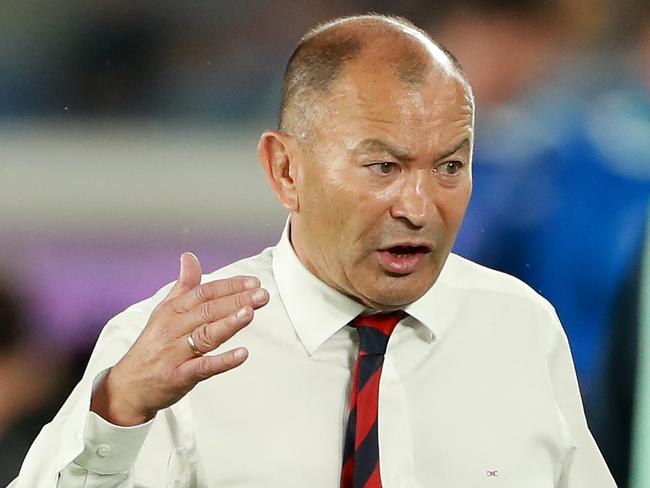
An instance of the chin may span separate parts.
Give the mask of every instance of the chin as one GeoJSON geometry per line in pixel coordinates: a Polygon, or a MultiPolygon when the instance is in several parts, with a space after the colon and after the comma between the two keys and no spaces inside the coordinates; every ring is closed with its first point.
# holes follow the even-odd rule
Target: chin
{"type": "Polygon", "coordinates": [[[408,280],[408,277],[388,277],[388,283],[385,278],[377,280],[373,285],[374,289],[368,290],[368,294],[365,295],[368,301],[367,305],[377,308],[388,307],[392,308],[405,306],[421,298],[433,285],[433,281],[421,282],[414,283],[413,280],[408,280]],[[385,284],[379,289],[375,286],[385,284]]]}

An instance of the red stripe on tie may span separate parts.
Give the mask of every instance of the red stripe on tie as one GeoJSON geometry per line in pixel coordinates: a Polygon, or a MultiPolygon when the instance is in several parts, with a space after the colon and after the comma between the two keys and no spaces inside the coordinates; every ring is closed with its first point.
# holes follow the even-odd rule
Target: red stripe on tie
{"type": "Polygon", "coordinates": [[[341,479],[341,488],[353,488],[354,464],[354,455],[352,455],[345,463],[342,470],[341,479]]]}
{"type": "Polygon", "coordinates": [[[365,484],[363,488],[382,488],[382,484],[380,474],[379,465],[379,461],[374,470],[365,484]]]}
{"type": "Polygon", "coordinates": [[[379,466],[379,447],[377,438],[379,385],[383,359],[390,336],[399,321],[407,315],[403,310],[357,317],[349,324],[357,329],[359,336],[359,349],[353,372],[350,402],[350,412],[343,453],[349,457],[343,460],[341,475],[341,488],[352,488],[355,484],[364,488],[382,488],[379,466]],[[371,376],[359,391],[359,384],[362,361],[364,366],[364,381],[366,377],[366,365],[371,376]],[[386,336],[384,341],[377,333],[369,331],[371,327],[386,336]],[[364,345],[369,348],[368,353],[360,347],[364,345]],[[352,419],[356,423],[349,423],[352,419]],[[371,368],[377,368],[374,372],[371,368]]]}
{"type": "Polygon", "coordinates": [[[378,410],[378,400],[379,382],[382,369],[380,366],[374,373],[358,394],[357,405],[357,415],[355,437],[355,451],[365,439],[372,427],[377,420],[378,410]]]}
{"type": "Polygon", "coordinates": [[[397,317],[397,323],[396,318],[393,314],[375,314],[357,318],[356,327],[370,327],[378,330],[388,336],[391,335],[401,317],[397,317]]]}

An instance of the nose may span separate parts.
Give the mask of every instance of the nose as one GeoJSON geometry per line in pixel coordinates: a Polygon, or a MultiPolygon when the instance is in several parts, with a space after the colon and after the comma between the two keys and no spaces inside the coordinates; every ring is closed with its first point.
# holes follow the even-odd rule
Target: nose
{"type": "Polygon", "coordinates": [[[435,192],[433,180],[428,171],[415,171],[405,177],[399,193],[396,197],[391,208],[391,214],[393,218],[405,220],[410,226],[416,228],[423,228],[436,211],[434,193],[435,192]]]}

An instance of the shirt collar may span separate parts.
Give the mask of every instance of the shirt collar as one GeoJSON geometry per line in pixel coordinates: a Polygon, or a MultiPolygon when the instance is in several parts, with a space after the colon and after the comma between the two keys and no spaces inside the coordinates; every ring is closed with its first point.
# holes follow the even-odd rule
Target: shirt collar
{"type": "Polygon", "coordinates": [[[449,284],[451,278],[458,273],[457,256],[450,254],[438,278],[427,292],[417,300],[403,308],[409,315],[423,325],[427,333],[422,337],[431,343],[435,340],[440,340],[446,331],[458,318],[462,303],[457,289],[449,284]]]}
{"type": "Polygon", "coordinates": [[[310,355],[323,343],[365,309],[363,305],[327,285],[310,272],[302,263],[297,256],[289,240],[289,221],[287,221],[283,234],[273,253],[273,271],[280,295],[290,320],[298,336],[310,355]]]}
{"type": "MultiPolygon", "coordinates": [[[[273,253],[273,271],[280,295],[290,320],[299,338],[311,357],[317,348],[366,309],[364,305],[325,284],[305,267],[296,254],[290,242],[289,235],[290,220],[287,220],[282,236],[273,253]]],[[[422,338],[430,342],[439,337],[444,327],[452,318],[458,309],[452,305],[459,300],[451,296],[449,287],[445,285],[444,280],[448,264],[446,264],[439,278],[429,290],[419,299],[403,308],[411,316],[404,319],[405,323],[414,319],[425,327],[421,329],[422,338]]]]}

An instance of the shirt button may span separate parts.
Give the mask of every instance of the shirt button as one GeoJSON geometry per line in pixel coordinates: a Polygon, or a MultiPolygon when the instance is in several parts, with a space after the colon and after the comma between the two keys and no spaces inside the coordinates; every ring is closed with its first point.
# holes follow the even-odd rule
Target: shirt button
{"type": "Polygon", "coordinates": [[[97,447],[96,452],[96,453],[99,458],[103,458],[107,457],[111,455],[112,450],[110,446],[105,444],[102,444],[97,447]]]}

